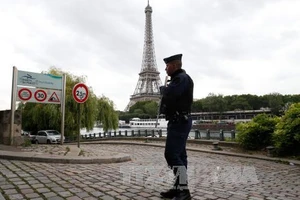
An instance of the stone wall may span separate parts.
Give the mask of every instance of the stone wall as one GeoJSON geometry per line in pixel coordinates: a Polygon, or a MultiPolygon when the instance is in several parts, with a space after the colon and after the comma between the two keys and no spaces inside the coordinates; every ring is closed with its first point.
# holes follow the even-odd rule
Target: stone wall
{"type": "MultiPolygon", "coordinates": [[[[10,145],[10,120],[11,111],[9,110],[3,110],[5,111],[0,111],[0,144],[10,145]]],[[[22,127],[21,126],[22,119],[21,115],[21,111],[17,110],[15,112],[15,116],[13,130],[12,144],[15,145],[19,145],[23,143],[24,142],[22,137],[21,134],[22,127]]]]}

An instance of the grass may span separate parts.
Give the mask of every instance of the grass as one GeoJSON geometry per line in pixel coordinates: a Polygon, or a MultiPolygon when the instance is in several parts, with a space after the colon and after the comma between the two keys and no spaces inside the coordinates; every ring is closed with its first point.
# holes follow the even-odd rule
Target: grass
{"type": "Polygon", "coordinates": [[[79,156],[85,156],[84,150],[81,149],[79,153],[79,156]]]}
{"type": "Polygon", "coordinates": [[[70,147],[68,145],[66,148],[66,152],[63,154],[65,155],[70,151],[70,147]]]}

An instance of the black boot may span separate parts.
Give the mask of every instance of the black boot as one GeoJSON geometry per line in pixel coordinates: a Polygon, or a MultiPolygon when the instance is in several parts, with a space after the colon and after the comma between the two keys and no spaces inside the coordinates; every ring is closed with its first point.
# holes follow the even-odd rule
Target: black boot
{"type": "Polygon", "coordinates": [[[192,198],[188,189],[184,189],[186,190],[178,190],[177,194],[176,195],[172,200],[191,200],[192,198]]]}
{"type": "Polygon", "coordinates": [[[178,190],[171,188],[173,189],[169,189],[169,190],[165,192],[161,192],[160,195],[164,198],[168,198],[172,199],[173,198],[177,195],[178,191],[178,190]]]}

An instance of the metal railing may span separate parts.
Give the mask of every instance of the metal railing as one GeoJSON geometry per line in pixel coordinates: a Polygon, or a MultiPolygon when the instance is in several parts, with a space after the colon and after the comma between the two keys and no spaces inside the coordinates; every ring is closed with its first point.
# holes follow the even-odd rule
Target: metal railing
{"type": "MultiPolygon", "coordinates": [[[[129,138],[146,137],[161,138],[166,137],[167,133],[166,130],[158,129],[146,129],[144,130],[129,130],[131,131],[125,130],[113,131],[94,133],[83,134],[81,135],[81,139],[82,141],[89,140],[97,140],[105,138],[107,139],[112,138],[123,137],[129,138]]],[[[193,129],[189,134],[189,139],[196,140],[202,140],[200,139],[209,140],[216,140],[223,141],[227,140],[234,141],[236,136],[236,134],[235,130],[227,131],[222,130],[222,129],[218,131],[214,130],[214,131],[207,129],[208,130],[203,130],[193,129]]],[[[70,137],[66,136],[66,141],[69,142],[76,141],[77,137],[76,136],[70,137]]]]}

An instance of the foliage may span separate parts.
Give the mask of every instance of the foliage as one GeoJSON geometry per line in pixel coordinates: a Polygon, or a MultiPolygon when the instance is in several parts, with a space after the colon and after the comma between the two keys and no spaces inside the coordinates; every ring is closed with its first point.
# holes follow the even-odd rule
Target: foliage
{"type": "Polygon", "coordinates": [[[116,112],[114,112],[113,106],[113,102],[111,101],[107,98],[103,96],[97,100],[97,108],[98,112],[97,114],[97,118],[101,123],[102,121],[103,129],[104,131],[108,131],[110,129],[114,129],[115,131],[118,127],[118,116],[116,112]]]}
{"type": "Polygon", "coordinates": [[[260,114],[255,117],[250,122],[246,123],[241,123],[237,124],[237,128],[236,128],[238,133],[236,138],[238,143],[244,148],[250,150],[258,150],[263,148],[271,144],[272,139],[272,135],[275,129],[276,125],[280,118],[276,117],[269,117],[268,115],[264,114],[260,114]]]}
{"type": "Polygon", "coordinates": [[[28,147],[32,146],[32,141],[30,139],[26,138],[24,138],[24,143],[21,145],[24,147],[28,147]]]}
{"type": "Polygon", "coordinates": [[[277,149],[277,153],[281,155],[300,155],[300,103],[295,103],[297,104],[292,104],[282,117],[280,121],[276,126],[276,130],[273,137],[274,145],[277,149]]]}
{"type": "Polygon", "coordinates": [[[224,96],[220,94],[218,95],[209,92],[208,96],[202,99],[194,100],[192,107],[192,112],[219,112],[221,115],[223,111],[242,110],[257,110],[263,108],[269,108],[273,115],[281,115],[292,103],[296,103],[300,102],[300,95],[282,95],[278,93],[272,93],[261,96],[253,95],[249,94],[235,95],[224,96]]]}
{"type": "Polygon", "coordinates": [[[158,107],[158,103],[154,101],[141,101],[134,104],[134,105],[130,107],[129,112],[130,113],[134,113],[136,116],[133,117],[138,117],[138,115],[145,115],[149,116],[146,118],[153,118],[157,116],[158,107]]]}
{"type": "MultiPolygon", "coordinates": [[[[118,124],[118,118],[117,114],[114,110],[113,102],[112,102],[106,97],[97,98],[90,86],[89,91],[89,95],[88,99],[85,103],[81,104],[74,101],[72,94],[72,90],[75,85],[80,82],[85,83],[85,77],[81,76],[75,76],[69,73],[66,73],[58,69],[52,67],[47,73],[55,75],[61,75],[66,74],[66,87],[65,110],[65,128],[64,126],[66,136],[72,136],[77,135],[80,128],[86,128],[87,131],[92,130],[96,121],[98,121],[104,125],[104,129],[116,129],[118,124]],[[79,114],[79,106],[81,111],[79,114]],[[78,117],[80,121],[78,124],[78,117]]],[[[22,109],[22,126],[24,130],[30,130],[34,132],[43,129],[52,129],[61,130],[61,106],[54,104],[47,104],[29,103],[23,104],[21,103],[18,109],[22,109]]]]}
{"type": "Polygon", "coordinates": [[[268,100],[268,105],[271,110],[271,113],[275,115],[279,115],[284,105],[283,99],[281,94],[277,93],[272,93],[268,95],[266,95],[266,96],[268,100]]]}

